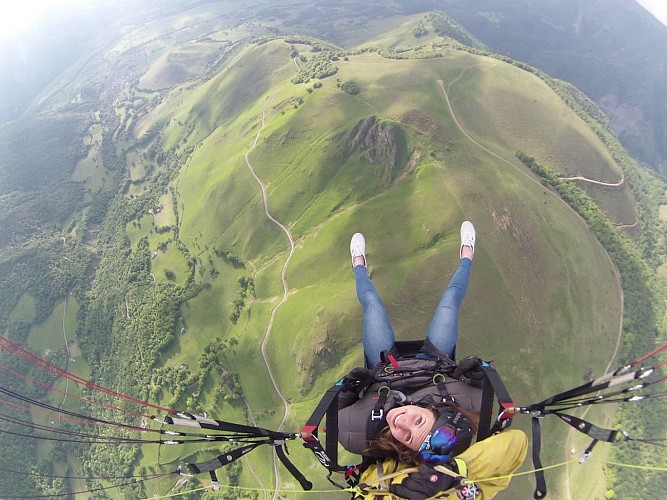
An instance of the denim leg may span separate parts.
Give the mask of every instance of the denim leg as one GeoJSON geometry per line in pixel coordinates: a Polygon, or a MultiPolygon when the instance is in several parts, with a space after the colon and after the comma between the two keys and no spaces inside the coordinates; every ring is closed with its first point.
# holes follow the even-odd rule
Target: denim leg
{"type": "Polygon", "coordinates": [[[385,350],[391,350],[394,346],[394,333],[384,306],[373,284],[368,275],[367,269],[363,266],[356,266],[354,270],[357,295],[363,310],[363,331],[362,342],[367,366],[372,367],[381,361],[380,353],[385,350]]]}
{"type": "Polygon", "coordinates": [[[458,319],[459,309],[467,291],[472,264],[472,260],[466,258],[462,258],[458,268],[441,298],[429,328],[427,337],[440,353],[447,354],[450,358],[454,359],[454,353],[457,341],[458,331],[458,319]]]}

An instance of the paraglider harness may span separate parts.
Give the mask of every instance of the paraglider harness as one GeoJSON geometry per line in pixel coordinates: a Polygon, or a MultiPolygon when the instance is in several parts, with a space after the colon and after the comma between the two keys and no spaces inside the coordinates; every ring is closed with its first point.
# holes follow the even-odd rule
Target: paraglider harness
{"type": "MultiPolygon", "coordinates": [[[[175,470],[154,477],[175,473],[187,476],[202,473],[209,473],[214,490],[220,486],[215,470],[237,460],[259,446],[266,444],[274,448],[279,459],[305,490],[312,490],[312,485],[298,470],[287,457],[289,440],[302,439],[304,444],[329,471],[345,473],[348,484],[354,485],[363,470],[364,462],[357,466],[342,466],[338,464],[338,399],[350,380],[346,376],[328,390],[300,433],[288,433],[209,418],[206,414],[198,415],[161,406],[128,396],[75,375],[30,352],[6,337],[0,335],[0,349],[43,369],[91,389],[164,414],[130,413],[142,417],[141,427],[99,418],[51,406],[5,387],[0,387],[1,393],[32,405],[40,406],[93,424],[159,434],[158,439],[138,439],[116,438],[116,443],[172,445],[212,442],[243,443],[239,448],[227,451],[210,460],[196,463],[182,463],[175,470]],[[325,414],[328,431],[324,445],[318,439],[318,429],[325,414]],[[207,430],[205,433],[170,430],[172,426],[207,430]],[[148,419],[160,425],[160,429],[148,428],[148,419]]],[[[627,431],[601,428],[563,411],[594,404],[609,403],[636,402],[667,396],[667,391],[638,392],[666,381],[667,376],[654,377],[667,362],[660,362],[648,367],[636,366],[667,350],[667,342],[615,370],[574,388],[554,395],[537,403],[521,407],[515,406],[491,363],[474,358],[466,358],[457,366],[451,360],[442,367],[442,380],[437,372],[433,377],[433,382],[440,385],[440,395],[445,403],[447,397],[444,375],[470,382],[473,378],[483,386],[477,441],[481,440],[508,427],[515,414],[530,414],[533,424],[533,463],[536,469],[537,485],[534,497],[538,499],[546,497],[546,486],[539,457],[541,442],[540,420],[548,414],[555,415],[593,440],[579,460],[581,464],[589,458],[596,443],[600,441],[612,443],[619,441],[664,446],[665,438],[630,437],[627,431]],[[495,421],[491,418],[495,398],[499,404],[499,413],[495,421]]],[[[387,360],[394,371],[401,368],[401,360],[417,357],[427,342],[397,342],[396,357],[387,356],[387,360]]],[[[369,419],[375,421],[383,417],[384,407],[378,405],[370,412],[369,419]]],[[[103,405],[108,408],[121,409],[110,405],[103,405]]]]}
{"type": "MultiPolygon", "coordinates": [[[[583,419],[567,414],[562,411],[599,403],[632,402],[667,396],[667,390],[636,395],[632,393],[667,380],[665,376],[654,380],[648,378],[667,363],[661,363],[648,367],[635,366],[667,349],[667,342],[620,368],[582,385],[555,395],[537,403],[521,407],[514,404],[492,363],[469,357],[461,361],[459,368],[467,362],[478,369],[472,371],[482,386],[482,398],[477,438],[478,442],[509,427],[515,414],[529,414],[532,418],[533,443],[532,452],[536,479],[535,500],[546,497],[546,483],[540,458],[541,438],[540,420],[546,415],[553,414],[593,440],[580,459],[581,464],[590,457],[593,447],[600,441],[612,443],[619,440],[663,446],[665,439],[631,438],[626,431],[601,428],[583,419]],[[494,403],[498,400],[498,416],[492,418],[494,403]],[[613,387],[612,392],[600,392],[613,387]]],[[[285,433],[212,419],[184,412],[176,412],[159,423],[206,429],[218,432],[206,436],[206,440],[248,443],[206,462],[183,464],[175,472],[195,474],[209,472],[214,488],[218,483],[215,470],[234,461],[263,444],[272,446],[281,462],[307,492],[313,486],[287,458],[287,440],[301,439],[305,448],[310,449],[318,460],[329,472],[327,479],[342,490],[348,488],[330,479],[333,473],[343,473],[347,484],[353,487],[357,485],[363,472],[377,461],[377,457],[365,457],[359,465],[342,466],[338,462],[338,424],[339,398],[349,380],[344,377],[327,391],[302,429],[300,433],[285,433]],[[324,418],[326,437],[323,445],[318,436],[319,426],[324,418]]],[[[400,375],[401,361],[416,357],[425,342],[419,341],[396,342],[398,356],[389,353],[386,357],[394,372],[400,375]]],[[[450,360],[442,366],[442,380],[434,374],[433,381],[437,384],[444,403],[449,398],[443,376],[453,374],[458,365],[450,360]]],[[[370,413],[368,422],[382,420],[384,409],[383,405],[390,391],[381,391],[376,405],[370,413]]],[[[181,432],[161,431],[172,436],[188,435],[181,432]]],[[[180,444],[179,440],[168,440],[162,444],[180,444]]],[[[460,379],[466,381],[465,373],[460,379]]]]}
{"type": "MultiPolygon", "coordinates": [[[[338,416],[340,395],[351,386],[349,377],[344,377],[327,390],[327,391],[300,432],[304,447],[311,450],[319,462],[329,471],[327,478],[331,483],[339,487],[345,488],[331,479],[332,473],[343,473],[348,486],[356,486],[363,471],[377,461],[378,457],[362,455],[361,464],[343,466],[338,463],[338,416]],[[325,418],[325,442],[321,442],[318,434],[319,426],[325,418]]],[[[510,426],[516,408],[500,377],[491,363],[474,358],[466,358],[476,360],[478,381],[482,388],[482,398],[477,438],[478,442],[510,426]],[[493,419],[493,408],[496,398],[499,406],[498,416],[493,419]]],[[[425,341],[396,341],[396,351],[383,353],[383,362],[373,369],[377,372],[388,367],[394,379],[401,380],[411,376],[416,376],[414,372],[402,369],[400,361],[413,358],[422,351],[425,341]]],[[[368,417],[366,428],[367,442],[376,436],[380,429],[386,425],[384,418],[384,409],[391,392],[391,381],[384,379],[387,390],[381,390],[375,404],[368,417]]],[[[457,365],[446,356],[438,359],[431,376],[438,389],[443,403],[451,403],[453,399],[448,393],[445,383],[445,376],[451,376],[457,365]]],[[[371,381],[365,381],[369,386],[371,381]]]]}

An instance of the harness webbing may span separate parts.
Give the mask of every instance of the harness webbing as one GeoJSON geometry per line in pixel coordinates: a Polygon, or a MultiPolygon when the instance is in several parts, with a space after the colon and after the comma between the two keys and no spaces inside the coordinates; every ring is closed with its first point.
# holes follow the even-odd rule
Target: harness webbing
{"type": "Polygon", "coordinates": [[[211,472],[234,461],[253,450],[262,444],[270,444],[270,441],[261,441],[263,442],[258,442],[238,448],[220,455],[210,460],[198,463],[186,463],[185,466],[189,469],[192,474],[197,474],[205,472],[211,472]]]}
{"type": "Polygon", "coordinates": [[[579,462],[586,461],[590,457],[593,447],[600,441],[612,443],[618,439],[619,433],[623,434],[625,441],[631,440],[626,432],[602,428],[578,417],[564,413],[563,410],[573,409],[594,404],[618,402],[633,402],[667,395],[667,391],[627,396],[627,394],[664,381],[667,377],[651,381],[644,380],[665,364],[663,363],[650,367],[640,367],[633,371],[628,371],[639,363],[667,349],[667,342],[646,354],[612,372],[603,375],[596,379],[566,391],[561,392],[532,405],[513,409],[514,412],[532,414],[533,454],[533,463],[535,468],[536,486],[533,498],[540,499],[546,497],[546,484],[540,459],[541,433],[540,419],[549,414],[554,414],[580,432],[593,439],[583,454],[579,462]],[[629,387],[601,394],[592,395],[606,389],[634,382],[641,381],[629,387]]]}
{"type": "Polygon", "coordinates": [[[338,455],[337,444],[337,425],[338,397],[343,388],[343,380],[341,379],[328,390],[320,401],[302,429],[300,434],[303,440],[303,446],[312,451],[319,462],[328,470],[337,472],[346,470],[346,468],[338,465],[337,461],[338,455]],[[318,437],[319,426],[325,415],[327,416],[326,425],[327,432],[326,447],[323,447],[318,437]],[[336,419],[336,426],[331,428],[329,425],[332,418],[336,419]],[[328,410],[332,407],[332,411],[328,410]],[[333,415],[335,409],[335,417],[333,415]],[[333,435],[333,439],[329,438],[333,435]]]}
{"type": "MultiPolygon", "coordinates": [[[[361,464],[344,466],[338,464],[338,400],[344,386],[342,378],[327,390],[301,431],[304,447],[311,450],[317,459],[329,472],[329,476],[334,472],[346,472],[345,479],[352,486],[356,485],[359,474],[370,462],[367,456],[361,464]],[[324,447],[318,437],[319,425],[326,415],[326,438],[324,447]]],[[[484,386],[477,442],[508,427],[516,412],[516,408],[502,380],[495,369],[490,363],[482,362],[481,366],[484,374],[484,386]],[[493,419],[493,408],[496,398],[499,404],[499,414],[496,420],[493,419]]],[[[377,435],[377,431],[385,425],[383,418],[384,407],[391,392],[387,386],[387,390],[381,390],[367,423],[367,440],[370,434],[377,435]]],[[[444,403],[451,399],[443,381],[436,382],[444,403]]],[[[396,375],[400,378],[425,374],[421,371],[402,375],[396,375]]]]}
{"type": "Polygon", "coordinates": [[[482,403],[480,411],[480,419],[476,442],[482,441],[493,434],[511,426],[511,420],[516,413],[516,407],[510,395],[495,368],[490,363],[483,361],[481,367],[484,373],[484,381],[482,397],[482,403]],[[499,404],[499,414],[492,426],[493,407],[495,398],[499,404]]]}
{"type": "MultiPolygon", "coordinates": [[[[186,463],[183,467],[187,468],[191,473],[196,474],[204,472],[211,472],[240,458],[261,445],[266,444],[274,447],[277,456],[281,462],[306,491],[312,489],[312,485],[294,465],[287,456],[287,450],[286,441],[303,437],[300,433],[288,433],[273,431],[263,428],[218,420],[185,412],[177,412],[178,418],[167,415],[161,423],[226,432],[232,434],[215,434],[207,436],[212,441],[246,442],[250,443],[235,449],[221,454],[214,458],[204,462],[196,463],[186,463]]],[[[179,466],[179,472],[183,469],[179,466]]]]}

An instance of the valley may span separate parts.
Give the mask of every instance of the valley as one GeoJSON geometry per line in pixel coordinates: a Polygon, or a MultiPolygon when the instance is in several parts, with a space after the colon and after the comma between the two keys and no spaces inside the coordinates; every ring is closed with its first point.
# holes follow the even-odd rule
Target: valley
{"type": "MultiPolygon", "coordinates": [[[[1,265],[13,266],[15,288],[3,290],[2,329],[41,352],[47,348],[77,360],[71,369],[160,405],[274,429],[298,430],[329,385],[363,361],[359,343],[361,316],[349,267],[349,237],[358,230],[366,234],[371,275],[385,301],[399,340],[424,336],[434,305],[457,264],[459,222],[472,219],[479,234],[472,282],[461,316],[458,358],[474,354],[494,361],[517,403],[532,402],[598,375],[664,335],[664,308],[648,289],[650,267],[665,263],[657,207],[664,199],[664,185],[631,160],[605,126],[583,110],[589,103],[575,90],[523,64],[434,33],[434,18],[422,13],[368,21],[374,38],[354,38],[355,22],[347,34],[315,39],[310,32],[277,34],[286,22],[238,11],[223,3],[193,6],[188,22],[178,13],[129,30],[102,49],[103,58],[62,74],[45,95],[43,113],[66,109],[80,114],[78,146],[63,181],[73,200],[55,227],[44,223],[43,238],[52,258],[36,269],[64,285],[45,290],[27,267],[14,265],[36,244],[34,235],[4,243],[1,265]]],[[[186,461],[204,460],[221,452],[219,445],[136,447],[117,453],[109,446],[39,448],[34,452],[45,461],[55,453],[91,477],[104,477],[111,468],[145,476],[186,461]]],[[[219,474],[230,498],[296,497],[298,485],[267,450],[259,449],[219,474]]],[[[547,477],[553,498],[603,497],[607,491],[606,447],[585,472],[557,466],[547,477]]],[[[109,492],[112,498],[173,495],[213,498],[207,476],[181,481],[171,476],[109,492]]],[[[544,421],[544,464],[559,464],[572,448],[582,451],[586,441],[569,437],[562,422],[544,421]]],[[[306,450],[293,443],[290,457],[325,497],[340,498],[306,450]]],[[[532,495],[532,476],[521,475],[498,498],[526,498],[532,495]]],[[[614,411],[596,410],[588,417],[611,427],[614,411]]],[[[69,409],[106,412],[68,401],[69,409]]],[[[87,482],[87,487],[112,486],[109,480],[87,482]]],[[[528,418],[516,426],[528,430],[528,418]]]]}

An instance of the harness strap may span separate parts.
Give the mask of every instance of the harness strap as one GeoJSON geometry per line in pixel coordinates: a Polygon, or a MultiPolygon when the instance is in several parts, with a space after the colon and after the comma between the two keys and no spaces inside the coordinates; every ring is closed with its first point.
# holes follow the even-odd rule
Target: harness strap
{"type": "Polygon", "coordinates": [[[578,431],[594,439],[581,457],[584,462],[590,455],[595,444],[599,441],[609,442],[611,443],[615,441],[618,435],[619,431],[610,429],[606,429],[598,427],[587,421],[574,416],[553,411],[554,412],[540,413],[532,417],[532,427],[533,447],[532,454],[533,464],[535,469],[536,487],[534,494],[534,499],[543,499],[546,495],[546,483],[540,458],[541,444],[541,431],[540,418],[544,415],[549,413],[554,414],[570,425],[578,431]]]}
{"type": "MultiPolygon", "coordinates": [[[[438,381],[437,382],[437,387],[441,397],[443,403],[451,403],[449,404],[455,403],[455,398],[451,396],[446,386],[446,380],[444,375],[441,377],[437,377],[438,381]]],[[[437,375],[433,377],[435,381],[437,375]]]]}
{"type": "Polygon", "coordinates": [[[598,427],[587,421],[571,415],[557,412],[552,412],[557,416],[577,430],[597,441],[613,443],[617,438],[619,431],[615,430],[598,427]]]}
{"type": "Polygon", "coordinates": [[[384,390],[380,387],[379,396],[370,415],[368,417],[368,421],[366,427],[366,439],[368,443],[373,440],[384,425],[384,408],[390,391],[388,387],[384,390]]]}
{"type": "Polygon", "coordinates": [[[480,418],[476,440],[476,442],[482,441],[490,436],[491,423],[494,403],[494,392],[491,383],[487,377],[484,378],[481,406],[480,411],[480,418]]]}
{"type": "MultiPolygon", "coordinates": [[[[338,397],[336,397],[328,407],[326,415],[326,426],[325,430],[326,434],[325,447],[327,453],[332,463],[337,466],[338,464],[338,397]]],[[[339,395],[341,391],[337,391],[336,394],[339,395]]]]}
{"type": "Polygon", "coordinates": [[[536,487],[534,493],[534,499],[541,499],[545,497],[547,493],[546,481],[545,478],[543,468],[540,457],[541,445],[541,426],[539,417],[535,416],[532,419],[532,436],[533,440],[532,447],[532,458],[535,471],[536,487]]]}
{"type": "Polygon", "coordinates": [[[211,470],[210,473],[210,477],[213,491],[219,491],[220,489],[220,483],[216,473],[215,470],[211,470]]]}
{"type": "Polygon", "coordinates": [[[251,434],[255,436],[266,437],[273,439],[280,439],[285,437],[285,433],[272,431],[259,427],[251,426],[218,420],[213,419],[185,412],[178,412],[178,417],[164,416],[164,423],[172,425],[220,431],[234,432],[251,434]]]}
{"type": "Polygon", "coordinates": [[[303,440],[303,446],[312,451],[319,462],[330,471],[337,472],[346,470],[346,468],[341,466],[337,463],[338,452],[337,448],[338,406],[338,398],[340,393],[343,389],[343,379],[342,379],[328,389],[324,396],[320,401],[301,431],[301,436],[303,440]],[[326,425],[328,430],[325,443],[327,448],[323,447],[318,437],[318,431],[321,420],[327,415],[326,425]]]}
{"type": "Polygon", "coordinates": [[[278,457],[282,463],[288,470],[292,475],[300,484],[304,491],[308,491],[312,489],[312,483],[306,479],[303,475],[294,465],[287,456],[285,451],[286,447],[284,443],[276,445],[275,450],[278,457]]]}
{"type": "Polygon", "coordinates": [[[253,450],[262,444],[271,444],[271,440],[267,440],[247,445],[225,453],[205,462],[195,463],[186,463],[185,466],[194,474],[198,474],[204,472],[209,472],[229,464],[234,461],[253,450]]]}
{"type": "Polygon", "coordinates": [[[496,370],[489,362],[482,361],[480,365],[484,374],[484,380],[479,425],[476,442],[481,441],[511,425],[511,420],[514,416],[516,407],[503,382],[496,370]],[[493,406],[496,398],[499,404],[499,415],[493,426],[491,423],[493,416],[493,406]]]}

